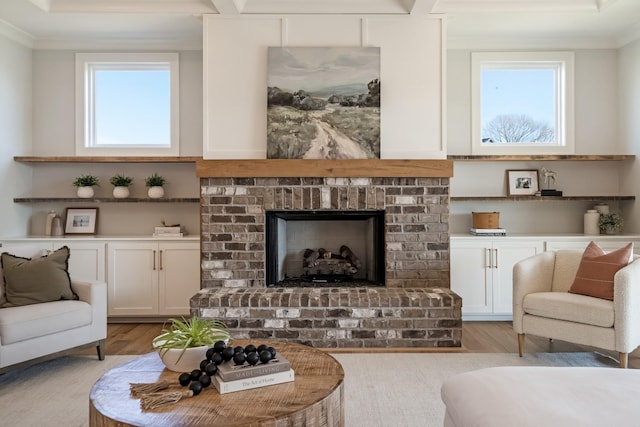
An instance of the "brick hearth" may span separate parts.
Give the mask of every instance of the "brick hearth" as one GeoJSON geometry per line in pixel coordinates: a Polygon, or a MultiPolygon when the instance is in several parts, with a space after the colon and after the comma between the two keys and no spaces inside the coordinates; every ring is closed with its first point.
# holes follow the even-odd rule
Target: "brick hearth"
{"type": "Polygon", "coordinates": [[[198,161],[197,169],[201,182],[201,200],[202,290],[190,300],[192,314],[225,320],[235,337],[253,339],[281,339],[305,343],[319,347],[459,347],[461,343],[461,299],[449,289],[449,178],[453,172],[450,161],[385,161],[381,160],[329,161],[268,160],[242,161],[198,161]],[[385,234],[385,287],[340,288],[336,287],[302,288],[270,288],[265,282],[265,214],[266,210],[384,210],[385,234]]]}
{"type": "Polygon", "coordinates": [[[379,347],[461,347],[461,298],[448,289],[356,288],[282,288],[270,289],[260,288],[226,289],[203,289],[191,301],[192,312],[202,317],[225,320],[235,339],[282,339],[324,348],[379,347]]]}

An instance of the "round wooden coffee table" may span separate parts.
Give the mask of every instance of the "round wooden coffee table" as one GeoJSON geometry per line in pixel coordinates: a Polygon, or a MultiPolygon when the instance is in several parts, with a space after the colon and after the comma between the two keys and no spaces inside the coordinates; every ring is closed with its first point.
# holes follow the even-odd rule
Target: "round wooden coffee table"
{"type": "MultiPolygon", "coordinates": [[[[280,425],[295,426],[344,426],[343,387],[344,372],[340,363],[327,353],[304,345],[281,342],[266,342],[255,340],[254,344],[264,343],[273,346],[289,360],[295,373],[295,380],[292,382],[220,395],[213,386],[206,388],[200,395],[182,399],[178,403],[153,410],[141,410],[139,400],[130,396],[130,383],[154,383],[160,381],[169,381],[177,383],[178,373],[165,369],[157,353],[150,353],[136,358],[105,373],[93,386],[90,395],[90,426],[98,427],[133,426],[270,426],[280,425]]],[[[248,345],[250,341],[236,340],[231,345],[248,345]]]]}

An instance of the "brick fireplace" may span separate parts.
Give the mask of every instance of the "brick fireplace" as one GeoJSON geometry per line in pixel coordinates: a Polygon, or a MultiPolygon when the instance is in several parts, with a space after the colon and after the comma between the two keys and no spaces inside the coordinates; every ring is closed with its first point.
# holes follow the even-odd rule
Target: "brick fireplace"
{"type": "Polygon", "coordinates": [[[196,166],[201,181],[201,203],[202,291],[191,299],[192,313],[222,319],[229,325],[235,338],[267,338],[286,339],[322,347],[439,347],[461,346],[460,298],[449,290],[449,178],[453,172],[450,161],[336,160],[235,160],[231,161],[202,161],[196,166]],[[384,211],[384,286],[343,288],[327,286],[315,288],[270,288],[265,276],[265,215],[267,211],[289,212],[300,211],[362,212],[384,211]]]}

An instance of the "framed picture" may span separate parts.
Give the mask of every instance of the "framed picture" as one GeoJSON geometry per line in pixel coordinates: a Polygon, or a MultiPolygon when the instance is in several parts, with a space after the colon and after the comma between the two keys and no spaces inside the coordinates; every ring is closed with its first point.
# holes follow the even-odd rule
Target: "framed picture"
{"type": "Polygon", "coordinates": [[[98,208],[66,208],[65,230],[65,234],[95,234],[97,222],[98,208]]]}
{"type": "Polygon", "coordinates": [[[535,195],[539,190],[539,185],[538,170],[507,170],[508,196],[516,195],[535,195]]]}

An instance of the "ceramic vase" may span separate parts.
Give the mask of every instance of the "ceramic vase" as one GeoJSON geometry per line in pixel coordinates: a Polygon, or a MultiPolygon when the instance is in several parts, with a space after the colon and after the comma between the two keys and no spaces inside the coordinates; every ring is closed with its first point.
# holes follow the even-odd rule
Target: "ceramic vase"
{"type": "Polygon", "coordinates": [[[188,348],[186,350],[180,349],[156,349],[162,361],[166,367],[168,369],[175,372],[190,372],[200,366],[200,362],[206,358],[206,353],[209,347],[205,345],[203,346],[188,348]]]}
{"type": "Polygon", "coordinates": [[[148,188],[148,196],[151,198],[162,198],[164,195],[164,190],[162,186],[153,186],[148,188]]]}
{"type": "Polygon", "coordinates": [[[79,186],[81,187],[77,187],[77,196],[80,198],[92,198],[94,195],[94,191],[93,187],[87,186],[79,186]]]}
{"type": "Polygon", "coordinates": [[[125,198],[129,197],[130,193],[129,188],[125,186],[117,186],[113,188],[113,197],[116,198],[125,198]]]}

